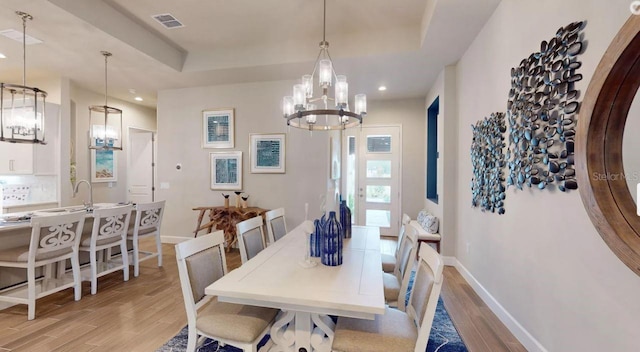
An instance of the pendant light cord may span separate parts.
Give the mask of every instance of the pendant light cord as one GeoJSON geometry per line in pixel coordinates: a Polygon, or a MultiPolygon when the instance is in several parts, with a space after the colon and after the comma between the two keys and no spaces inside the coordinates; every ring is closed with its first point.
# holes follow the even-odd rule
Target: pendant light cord
{"type": "Polygon", "coordinates": [[[324,0],[323,13],[323,42],[326,42],[326,0],[324,0]]]}
{"type": "Polygon", "coordinates": [[[103,54],[105,58],[105,110],[107,105],[107,91],[108,87],[107,72],[107,65],[108,55],[105,53],[103,53],[103,54]]]}

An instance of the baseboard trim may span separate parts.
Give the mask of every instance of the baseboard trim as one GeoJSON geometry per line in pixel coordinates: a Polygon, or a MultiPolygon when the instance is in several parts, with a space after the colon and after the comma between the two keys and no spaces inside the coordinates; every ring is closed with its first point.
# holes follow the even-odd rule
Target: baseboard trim
{"type": "Polygon", "coordinates": [[[456,267],[458,264],[457,258],[452,256],[443,256],[443,261],[445,266],[451,266],[456,267]]]}
{"type": "Polygon", "coordinates": [[[510,314],[476,279],[455,257],[445,257],[445,265],[450,265],[446,263],[450,258],[455,261],[454,265],[467,282],[484,302],[507,328],[520,342],[529,352],[548,352],[541,343],[537,340],[510,314]]]}
{"type": "Polygon", "coordinates": [[[175,244],[180,243],[187,240],[191,239],[194,237],[174,236],[161,236],[161,241],[162,243],[175,244]]]}

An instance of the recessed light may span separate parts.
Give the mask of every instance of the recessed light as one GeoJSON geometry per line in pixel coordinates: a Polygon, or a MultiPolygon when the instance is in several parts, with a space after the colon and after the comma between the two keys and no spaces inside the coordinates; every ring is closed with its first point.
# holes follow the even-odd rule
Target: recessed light
{"type": "Polygon", "coordinates": [[[0,59],[5,59],[6,57],[4,54],[0,53],[0,59]]]}
{"type": "Polygon", "coordinates": [[[380,91],[386,91],[387,89],[387,87],[385,86],[379,86],[378,89],[380,91]]]}
{"type": "Polygon", "coordinates": [[[143,98],[142,98],[138,96],[134,98],[136,101],[143,101],[143,98]]]}

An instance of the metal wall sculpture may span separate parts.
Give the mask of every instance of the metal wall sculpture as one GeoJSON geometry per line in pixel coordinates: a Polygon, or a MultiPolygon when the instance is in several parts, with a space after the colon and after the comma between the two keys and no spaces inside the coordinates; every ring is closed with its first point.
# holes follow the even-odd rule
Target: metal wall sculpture
{"type": "Polygon", "coordinates": [[[503,171],[505,164],[505,157],[503,151],[505,146],[504,137],[504,132],[506,131],[505,114],[501,112],[496,113],[492,113],[490,117],[478,121],[475,126],[471,125],[473,132],[473,138],[471,148],[471,158],[473,170],[473,176],[471,184],[472,196],[472,207],[480,207],[484,211],[497,212],[500,214],[505,214],[504,204],[505,196],[505,191],[503,171]]]}
{"type": "Polygon", "coordinates": [[[578,188],[574,166],[574,140],[576,124],[576,114],[579,109],[579,91],[575,89],[575,83],[583,78],[577,71],[581,66],[578,56],[584,50],[582,31],[585,22],[575,22],[559,29],[551,40],[542,42],[539,51],[522,60],[519,66],[511,69],[511,86],[507,109],[509,128],[509,147],[507,152],[508,168],[507,186],[513,185],[522,191],[524,185],[541,189],[556,184],[559,191],[564,191],[578,188]]]}

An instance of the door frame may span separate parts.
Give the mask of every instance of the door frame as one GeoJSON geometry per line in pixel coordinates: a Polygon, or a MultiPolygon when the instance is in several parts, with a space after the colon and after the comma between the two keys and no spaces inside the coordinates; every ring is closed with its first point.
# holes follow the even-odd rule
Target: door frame
{"type": "MultiPolygon", "coordinates": [[[[403,167],[403,141],[402,124],[388,123],[390,124],[368,124],[361,127],[357,133],[359,139],[361,136],[363,128],[381,128],[398,127],[399,146],[398,165],[398,198],[397,211],[398,217],[396,220],[396,225],[399,230],[401,226],[402,212],[403,167]]],[[[346,132],[343,130],[341,134],[341,163],[342,165],[340,186],[342,191],[347,189],[346,180],[348,152],[348,141],[346,132]]],[[[358,189],[360,176],[359,171],[359,165],[356,165],[355,175],[356,181],[356,190],[358,189]]],[[[360,162],[359,155],[357,155],[357,164],[360,162]]],[[[397,236],[397,233],[388,234],[386,235],[397,236]]],[[[360,141],[361,140],[356,140],[357,145],[360,141]]]]}
{"type": "MultiPolygon", "coordinates": [[[[155,193],[156,187],[155,189],[157,174],[156,169],[157,161],[157,131],[144,128],[134,127],[129,126],[127,130],[127,142],[128,146],[132,145],[131,144],[131,136],[132,130],[143,132],[151,133],[152,139],[152,169],[151,190],[151,194],[152,202],[156,200],[155,193]]],[[[129,194],[130,184],[130,177],[129,172],[131,169],[130,164],[132,159],[131,156],[131,148],[129,147],[127,149],[127,176],[126,185],[127,199],[129,194]]],[[[138,133],[137,131],[132,133],[138,133]]]]}

